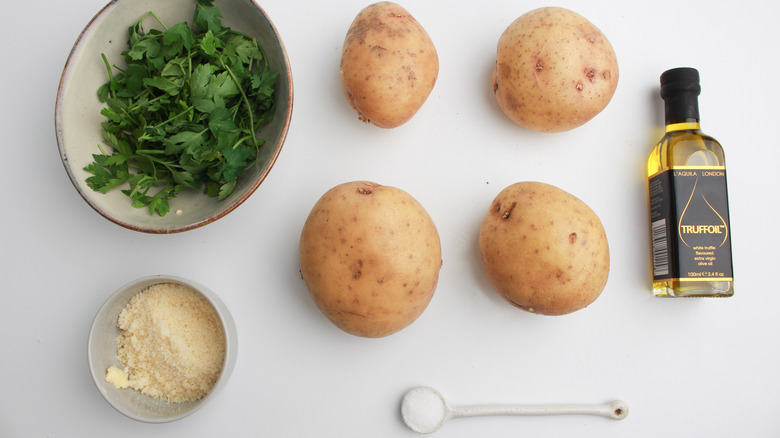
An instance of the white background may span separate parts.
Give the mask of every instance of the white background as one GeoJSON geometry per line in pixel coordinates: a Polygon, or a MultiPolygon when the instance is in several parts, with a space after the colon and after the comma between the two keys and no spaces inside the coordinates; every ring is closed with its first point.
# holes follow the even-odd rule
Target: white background
{"type": "Polygon", "coordinates": [[[58,80],[74,40],[105,1],[11,1],[3,7],[0,124],[2,209],[0,235],[0,431],[1,437],[246,437],[413,437],[400,418],[400,398],[413,385],[434,385],[454,404],[603,402],[618,398],[630,403],[630,416],[619,422],[597,417],[481,418],[452,420],[434,435],[442,437],[690,437],[780,437],[780,367],[777,271],[778,232],[777,127],[780,67],[777,30],[778,3],[690,1],[558,1],[596,24],[612,42],[620,63],[619,87],[609,106],[587,125],[562,134],[540,134],[521,129],[502,114],[493,97],[489,80],[499,36],[513,19],[532,9],[552,4],[535,1],[409,1],[402,4],[421,22],[435,42],[440,59],[440,76],[431,96],[412,121],[391,131],[360,123],[342,95],[337,70],[344,34],[365,1],[262,1],[284,39],[293,69],[295,93],[293,121],[284,149],[271,174],[253,196],[233,213],[206,227],[175,235],[149,235],[126,230],[100,217],[79,196],[66,176],[56,146],[53,117],[58,80]],[[341,332],[319,313],[300,278],[297,256],[298,237],[307,214],[320,195],[336,184],[361,178],[404,189],[421,202],[439,227],[444,261],[437,290],[426,312],[407,329],[383,339],[363,339],[341,332]],[[87,333],[94,314],[113,290],[130,281],[153,273],[188,277],[216,290],[231,310],[239,331],[239,356],[231,381],[205,408],[185,420],[163,425],[142,424],[120,415],[103,400],[90,379],[86,358],[87,333]],[[717,138],[727,150],[736,295],[727,299],[656,299],[650,293],[644,161],[660,136],[663,118],[657,83],[661,71],[678,66],[696,66],[702,75],[702,129],[717,138]],[[508,184],[532,179],[555,185],[584,200],[601,217],[611,245],[611,275],[602,296],[588,308],[563,317],[536,316],[511,307],[491,290],[482,271],[477,240],[478,227],[493,197],[508,184]]]}

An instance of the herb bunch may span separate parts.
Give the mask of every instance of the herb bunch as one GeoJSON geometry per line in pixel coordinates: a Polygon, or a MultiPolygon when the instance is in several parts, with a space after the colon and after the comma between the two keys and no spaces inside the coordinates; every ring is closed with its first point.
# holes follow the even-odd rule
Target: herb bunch
{"type": "Polygon", "coordinates": [[[224,199],[234,190],[238,177],[255,162],[264,140],[257,136],[257,128],[273,118],[276,73],[269,70],[264,50],[253,38],[224,26],[221,22],[222,15],[212,0],[197,0],[192,26],[183,21],[168,28],[154,12],[148,12],[129,28],[128,49],[122,52],[127,67],[111,66],[103,53],[109,80],[97,90],[99,99],[107,105],[100,113],[107,118],[102,124],[103,141],[113,149],[109,154],[99,145],[101,154],[93,154],[94,161],[84,169],[91,174],[86,183],[94,190],[104,193],[127,183],[130,187],[122,190],[137,208],[147,207],[150,214],[164,215],[170,211],[169,201],[185,188],[201,190],[208,195],[224,199]],[[152,16],[163,29],[144,30],[143,22],[152,16]]]}

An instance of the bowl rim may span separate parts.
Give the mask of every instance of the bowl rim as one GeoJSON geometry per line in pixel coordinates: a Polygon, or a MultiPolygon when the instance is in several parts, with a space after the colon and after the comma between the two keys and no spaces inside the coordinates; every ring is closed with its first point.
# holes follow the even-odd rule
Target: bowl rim
{"type": "MultiPolygon", "coordinates": [[[[289,58],[286,47],[276,26],[269,16],[256,0],[248,0],[260,13],[267,21],[280,48],[288,85],[287,96],[276,97],[281,100],[287,98],[287,108],[284,113],[279,136],[269,157],[264,169],[253,184],[239,197],[222,209],[205,218],[189,224],[171,227],[157,227],[138,225],[121,219],[102,208],[91,200],[77,181],[78,179],[68,162],[68,158],[64,143],[63,128],[63,101],[65,92],[71,72],[71,66],[75,59],[78,49],[85,38],[103,15],[108,13],[120,0],[112,0],[94,15],[78,35],[68,55],[58,83],[54,114],[55,133],[59,154],[69,180],[84,201],[94,210],[108,220],[120,226],[130,230],[152,234],[172,234],[192,230],[217,221],[243,204],[259,187],[266,178],[275,164],[287,138],[292,117],[294,94],[293,77],[289,58]]],[[[276,113],[275,118],[282,115],[276,113]]]]}
{"type": "MultiPolygon", "coordinates": [[[[238,341],[235,323],[226,305],[214,291],[198,282],[173,275],[156,274],[138,278],[119,287],[106,298],[96,313],[90,326],[87,342],[87,360],[90,373],[94,385],[105,401],[120,413],[131,419],[146,423],[166,423],[180,420],[193,414],[200,409],[223,388],[230,377],[236,362],[238,341]],[[176,283],[190,287],[200,295],[207,299],[217,314],[222,325],[225,338],[225,356],[220,374],[209,392],[200,399],[193,401],[190,408],[182,412],[168,417],[152,418],[135,413],[125,405],[110,397],[100,387],[105,381],[105,370],[96,368],[93,358],[93,343],[98,335],[98,321],[119,297],[134,288],[139,288],[136,292],[128,296],[127,303],[133,297],[150,286],[162,283],[176,283]]],[[[137,391],[128,387],[127,390],[137,391]]],[[[119,308],[126,307],[126,303],[119,308]]]]}

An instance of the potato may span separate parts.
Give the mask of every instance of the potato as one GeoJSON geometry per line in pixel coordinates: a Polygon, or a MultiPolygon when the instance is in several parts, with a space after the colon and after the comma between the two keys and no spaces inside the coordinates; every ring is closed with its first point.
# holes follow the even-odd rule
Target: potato
{"type": "Polygon", "coordinates": [[[479,239],[484,269],[491,285],[503,298],[520,308],[533,313],[548,315],[563,315],[582,309],[598,298],[606,284],[609,272],[609,249],[605,231],[597,215],[582,201],[557,187],[537,182],[521,182],[505,187],[493,201],[481,225],[479,239]]]}
{"type": "Polygon", "coordinates": [[[409,194],[399,189],[370,182],[356,181],[339,185],[326,192],[313,207],[303,227],[299,247],[301,274],[313,300],[326,317],[342,330],[357,336],[376,338],[386,336],[405,328],[419,317],[430,302],[437,284],[439,272],[442,265],[440,240],[435,224],[422,206],[409,194]]]}
{"type": "Polygon", "coordinates": [[[498,104],[506,115],[516,123],[531,130],[543,132],[562,132],[578,127],[589,121],[604,109],[610,101],[617,87],[619,73],[616,55],[610,43],[602,32],[585,18],[570,10],[553,7],[545,7],[528,12],[512,22],[501,36],[498,43],[496,65],[492,75],[492,84],[498,104]]]}
{"type": "Polygon", "coordinates": [[[357,112],[360,119],[382,128],[395,128],[409,121],[426,101],[437,80],[439,65],[437,52],[431,39],[425,30],[412,15],[399,5],[389,2],[371,4],[358,14],[348,30],[343,47],[340,69],[341,84],[347,100],[357,112]]]}

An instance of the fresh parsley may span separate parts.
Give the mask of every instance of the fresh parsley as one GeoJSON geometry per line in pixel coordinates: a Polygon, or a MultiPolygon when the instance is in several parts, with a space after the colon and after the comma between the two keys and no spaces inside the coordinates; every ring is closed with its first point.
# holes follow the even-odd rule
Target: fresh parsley
{"type": "Polygon", "coordinates": [[[222,15],[212,0],[197,0],[192,25],[184,22],[167,27],[154,12],[148,12],[129,28],[128,49],[122,52],[127,67],[110,66],[105,54],[101,55],[110,79],[98,89],[98,98],[104,103],[102,129],[105,144],[111,147],[110,153],[99,144],[100,154],[93,154],[94,161],[84,169],[91,174],[86,183],[94,190],[104,193],[126,184],[129,188],[121,189],[131,200],[133,206],[163,216],[170,211],[169,201],[184,189],[203,190],[207,195],[224,199],[232,192],[240,175],[255,162],[264,140],[257,136],[258,128],[273,119],[276,72],[269,70],[264,50],[253,38],[224,26],[221,21],[222,15]],[[153,18],[163,28],[145,31],[142,23],[153,18]]]}

